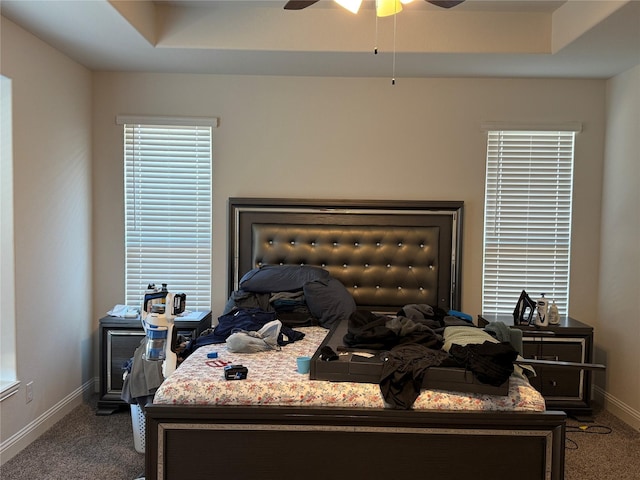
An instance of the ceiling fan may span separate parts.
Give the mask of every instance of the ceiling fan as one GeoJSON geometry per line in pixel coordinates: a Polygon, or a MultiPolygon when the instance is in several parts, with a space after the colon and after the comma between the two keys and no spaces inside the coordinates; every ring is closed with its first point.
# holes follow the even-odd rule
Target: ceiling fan
{"type": "MultiPolygon", "coordinates": [[[[378,17],[383,17],[392,16],[402,11],[402,4],[409,3],[414,0],[376,0],[376,23],[378,17]]],[[[320,0],[288,0],[284,7],[287,10],[301,10],[311,6],[320,0]]],[[[336,3],[355,14],[358,12],[363,0],[334,0],[336,3]]],[[[436,6],[448,9],[457,6],[466,0],[424,0],[436,6]]],[[[394,21],[393,65],[393,70],[391,83],[395,86],[395,46],[396,24],[394,21]]],[[[374,49],[374,53],[378,53],[377,45],[374,49]]],[[[377,22],[376,24],[376,40],[377,38],[377,22]]]]}
{"type": "MultiPolygon", "coordinates": [[[[290,0],[285,4],[284,9],[291,10],[300,10],[308,7],[318,2],[320,0],[290,0]]],[[[433,0],[424,0],[429,3],[439,7],[446,8],[451,8],[456,6],[464,2],[464,0],[445,0],[441,1],[433,0]]]]}

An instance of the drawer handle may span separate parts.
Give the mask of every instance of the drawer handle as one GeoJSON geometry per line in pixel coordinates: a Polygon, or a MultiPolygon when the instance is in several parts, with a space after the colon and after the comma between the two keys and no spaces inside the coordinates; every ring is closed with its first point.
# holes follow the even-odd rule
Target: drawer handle
{"type": "Polygon", "coordinates": [[[534,355],[534,359],[537,360],[556,361],[560,360],[558,356],[548,355],[543,355],[537,356],[539,355],[534,355]]]}
{"type": "Polygon", "coordinates": [[[555,380],[551,380],[550,382],[549,380],[550,385],[554,387],[558,386],[557,385],[557,382],[555,380]]]}

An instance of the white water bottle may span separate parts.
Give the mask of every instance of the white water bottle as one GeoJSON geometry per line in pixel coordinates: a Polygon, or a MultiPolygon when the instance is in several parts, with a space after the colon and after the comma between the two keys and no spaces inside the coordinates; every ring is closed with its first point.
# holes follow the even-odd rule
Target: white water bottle
{"type": "Polygon", "coordinates": [[[541,293],[541,298],[539,298],[536,303],[536,313],[534,322],[536,326],[547,326],[548,324],[547,309],[548,311],[548,300],[544,297],[545,293],[541,293]]]}
{"type": "Polygon", "coordinates": [[[560,321],[558,309],[556,304],[554,300],[549,308],[548,316],[548,320],[549,324],[556,325],[560,323],[560,321]]]}

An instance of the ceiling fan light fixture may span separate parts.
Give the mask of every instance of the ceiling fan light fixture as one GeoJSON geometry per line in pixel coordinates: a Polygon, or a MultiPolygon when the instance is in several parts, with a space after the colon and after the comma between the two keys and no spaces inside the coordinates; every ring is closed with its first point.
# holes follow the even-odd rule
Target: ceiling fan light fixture
{"type": "Polygon", "coordinates": [[[337,4],[355,14],[357,14],[362,3],[362,0],[334,0],[337,4]]]}
{"type": "Polygon", "coordinates": [[[376,0],[376,16],[381,17],[392,16],[402,11],[402,2],[399,0],[376,0]]]}

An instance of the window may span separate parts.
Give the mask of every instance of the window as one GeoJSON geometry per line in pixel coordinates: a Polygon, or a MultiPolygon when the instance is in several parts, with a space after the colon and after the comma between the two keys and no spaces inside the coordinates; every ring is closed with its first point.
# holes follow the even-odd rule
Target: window
{"type": "Polygon", "coordinates": [[[12,139],[12,84],[10,79],[0,75],[0,248],[0,401],[16,393],[21,382],[17,381],[16,342],[15,297],[15,283],[13,193],[13,162],[12,139]]]}
{"type": "Polygon", "coordinates": [[[186,119],[118,117],[118,123],[124,125],[125,200],[125,301],[127,305],[138,306],[142,304],[145,289],[149,283],[168,284],[169,291],[186,293],[188,310],[209,310],[211,305],[212,173],[212,127],[217,126],[217,119],[186,119]]]}
{"type": "Polygon", "coordinates": [[[567,129],[549,130],[530,129],[524,130],[488,129],[484,226],[483,290],[482,312],[488,314],[512,314],[521,292],[525,289],[534,301],[542,292],[549,301],[555,301],[560,313],[568,313],[569,280],[574,144],[574,137],[580,126],[570,125],[567,129]]]}

